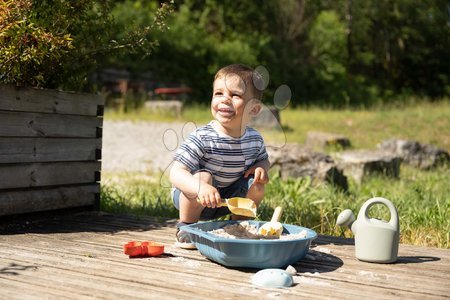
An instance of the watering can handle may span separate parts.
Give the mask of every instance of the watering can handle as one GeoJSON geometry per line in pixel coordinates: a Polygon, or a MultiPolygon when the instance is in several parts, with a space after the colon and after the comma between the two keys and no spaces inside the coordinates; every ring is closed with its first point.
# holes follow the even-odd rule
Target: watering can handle
{"type": "Polygon", "coordinates": [[[360,210],[358,214],[358,219],[361,220],[369,221],[368,211],[372,205],[380,203],[386,205],[388,208],[390,212],[390,219],[389,223],[393,228],[398,229],[399,227],[398,215],[397,210],[393,203],[390,201],[384,198],[380,197],[376,197],[368,200],[364,203],[360,210]]]}

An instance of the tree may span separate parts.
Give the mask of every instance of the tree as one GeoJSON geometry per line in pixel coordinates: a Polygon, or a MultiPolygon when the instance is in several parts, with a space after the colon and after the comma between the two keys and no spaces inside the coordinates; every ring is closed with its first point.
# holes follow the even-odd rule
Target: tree
{"type": "MultiPolygon", "coordinates": [[[[183,84],[192,87],[194,92],[190,100],[198,102],[209,102],[214,73],[220,68],[228,64],[239,62],[255,66],[261,64],[261,53],[268,43],[268,37],[260,29],[255,30],[256,27],[265,27],[269,25],[265,21],[266,13],[261,13],[261,7],[267,5],[244,1],[223,1],[209,0],[205,1],[188,0],[178,2],[174,13],[167,19],[166,24],[170,29],[163,33],[156,33],[155,37],[158,41],[159,45],[149,58],[136,64],[136,58],[130,56],[118,61],[112,62],[113,66],[125,67],[132,72],[132,76],[138,76],[151,70],[154,80],[159,82],[183,84]]],[[[143,5],[149,1],[133,0],[125,0],[122,5],[128,7],[139,6],[139,10],[126,11],[118,4],[114,10],[114,15],[118,24],[143,24],[150,14],[151,8],[147,5],[143,5]]]]}
{"type": "Polygon", "coordinates": [[[379,0],[369,1],[352,1],[352,38],[351,51],[354,55],[349,58],[349,67],[354,75],[363,76],[377,85],[381,97],[385,98],[403,93],[425,95],[436,97],[448,96],[450,63],[448,59],[450,46],[450,28],[447,15],[448,3],[442,0],[427,0],[421,1],[401,0],[397,1],[379,0]]]}
{"type": "Polygon", "coordinates": [[[349,104],[350,98],[348,91],[347,64],[347,52],[346,25],[340,19],[335,11],[327,10],[323,10],[316,18],[309,32],[309,40],[312,49],[311,53],[314,58],[314,73],[319,83],[319,90],[323,97],[328,98],[328,103],[338,107],[344,104],[349,104]]]}

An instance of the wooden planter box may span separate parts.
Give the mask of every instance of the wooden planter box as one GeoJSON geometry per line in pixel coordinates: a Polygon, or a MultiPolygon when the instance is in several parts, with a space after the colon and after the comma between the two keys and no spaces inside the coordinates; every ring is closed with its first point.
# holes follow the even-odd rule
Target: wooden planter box
{"type": "Polygon", "coordinates": [[[0,85],[0,216],[78,207],[87,207],[94,208],[99,206],[102,133],[104,98],[98,95],[75,93],[0,85]]]}

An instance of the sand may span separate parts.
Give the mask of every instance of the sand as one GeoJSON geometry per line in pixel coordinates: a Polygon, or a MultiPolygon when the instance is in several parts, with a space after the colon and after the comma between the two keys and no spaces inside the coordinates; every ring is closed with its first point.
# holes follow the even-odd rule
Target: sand
{"type": "Polygon", "coordinates": [[[294,234],[282,234],[278,239],[278,237],[259,235],[258,231],[256,226],[244,221],[239,223],[231,224],[227,225],[222,228],[214,230],[208,232],[221,237],[233,239],[254,239],[258,240],[265,239],[270,239],[291,240],[295,239],[304,238],[307,236],[307,231],[303,229],[300,233],[294,234]]]}

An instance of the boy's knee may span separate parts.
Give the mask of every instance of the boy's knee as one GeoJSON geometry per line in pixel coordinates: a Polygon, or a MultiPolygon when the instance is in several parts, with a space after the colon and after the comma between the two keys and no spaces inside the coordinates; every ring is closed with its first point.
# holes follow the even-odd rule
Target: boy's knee
{"type": "Polygon", "coordinates": [[[251,189],[252,187],[255,191],[260,192],[264,192],[265,190],[265,185],[261,183],[254,183],[251,185],[251,189]]]}
{"type": "Polygon", "coordinates": [[[265,189],[265,185],[261,183],[253,183],[250,188],[248,192],[249,195],[250,193],[253,197],[260,198],[264,197],[265,189]]]}

